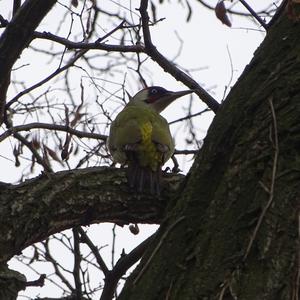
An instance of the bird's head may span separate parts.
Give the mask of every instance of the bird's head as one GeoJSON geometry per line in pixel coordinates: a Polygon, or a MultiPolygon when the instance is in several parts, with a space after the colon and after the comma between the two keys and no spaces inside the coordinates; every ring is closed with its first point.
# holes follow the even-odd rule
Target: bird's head
{"type": "Polygon", "coordinates": [[[188,90],[173,92],[174,91],[169,91],[161,87],[157,86],[151,86],[153,87],[148,87],[139,91],[136,95],[132,97],[129,103],[130,104],[136,104],[147,105],[149,106],[159,113],[161,112],[170,104],[176,99],[185,95],[189,94],[193,92],[193,90],[188,90]]]}

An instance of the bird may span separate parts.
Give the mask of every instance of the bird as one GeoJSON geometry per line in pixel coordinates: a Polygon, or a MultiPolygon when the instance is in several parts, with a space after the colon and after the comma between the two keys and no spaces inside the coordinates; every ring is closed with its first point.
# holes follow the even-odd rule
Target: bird
{"type": "Polygon", "coordinates": [[[162,167],[167,160],[173,155],[175,147],[174,143],[167,120],[159,114],[175,100],[193,92],[193,90],[171,91],[159,86],[152,86],[143,89],[136,93],[130,100],[124,108],[111,123],[108,139],[108,148],[114,162],[123,165],[127,165],[127,178],[130,188],[139,193],[147,193],[160,195],[160,187],[162,167]]]}

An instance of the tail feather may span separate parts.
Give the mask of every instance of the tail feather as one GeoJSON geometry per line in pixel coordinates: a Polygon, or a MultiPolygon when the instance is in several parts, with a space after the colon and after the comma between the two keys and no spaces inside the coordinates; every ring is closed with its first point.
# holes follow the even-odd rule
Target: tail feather
{"type": "Polygon", "coordinates": [[[153,171],[152,169],[145,167],[140,167],[136,162],[132,161],[128,164],[127,175],[127,179],[130,187],[140,193],[149,193],[153,195],[160,195],[160,194],[161,171],[159,167],[157,171],[153,171]]]}

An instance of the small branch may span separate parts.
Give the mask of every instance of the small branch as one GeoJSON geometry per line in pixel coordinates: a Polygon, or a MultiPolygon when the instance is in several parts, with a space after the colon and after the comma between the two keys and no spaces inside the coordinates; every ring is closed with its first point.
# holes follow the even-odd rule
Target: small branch
{"type": "Polygon", "coordinates": [[[203,110],[194,114],[190,114],[185,117],[180,118],[170,122],[169,121],[169,125],[170,125],[186,120],[188,120],[197,116],[199,116],[205,113],[211,111],[209,110],[211,109],[207,108],[203,110]]]}
{"type": "Polygon", "coordinates": [[[105,284],[101,296],[100,300],[111,300],[116,289],[118,282],[128,269],[134,265],[142,256],[153,240],[155,235],[155,233],[149,237],[140,244],[129,253],[129,254],[121,256],[121,257],[117,262],[115,266],[109,273],[105,278],[105,284]]]}
{"type": "Polygon", "coordinates": [[[75,290],[74,289],[68,280],[63,274],[60,270],[58,263],[53,257],[50,251],[49,246],[49,239],[47,239],[43,244],[45,248],[45,257],[47,261],[51,263],[55,271],[55,273],[66,286],[71,292],[73,294],[75,294],[75,290]]]}
{"type": "Polygon", "coordinates": [[[175,150],[174,153],[176,155],[194,155],[198,153],[200,151],[198,150],[175,150]]]}
{"type": "Polygon", "coordinates": [[[29,281],[25,283],[25,286],[27,287],[31,286],[29,287],[35,286],[40,287],[44,286],[44,284],[46,276],[47,275],[44,274],[40,275],[40,278],[34,281],[29,281]]]}
{"type": "MultiPolygon", "coordinates": [[[[69,68],[74,65],[76,61],[88,52],[91,48],[82,48],[82,50],[81,50],[75,54],[73,58],[64,66],[59,68],[51,74],[39,82],[32,86],[24,90],[18,94],[6,104],[6,109],[8,108],[19,99],[19,98],[35,89],[41,86],[59,74],[65,71],[69,68]]],[[[105,39],[123,26],[123,22],[102,37],[97,40],[96,43],[100,43],[101,41],[105,39]]],[[[68,41],[67,39],[56,37],[63,40],[68,41]]],[[[50,34],[50,33],[46,33],[46,35],[54,36],[50,34]]],[[[38,33],[34,33],[35,35],[38,33]]]]}
{"type": "Polygon", "coordinates": [[[73,274],[75,285],[75,292],[77,299],[81,299],[82,297],[82,292],[80,276],[80,266],[81,258],[80,247],[79,232],[77,227],[76,227],[72,229],[74,244],[74,261],[73,274]]]}
{"type": "Polygon", "coordinates": [[[7,109],[21,97],[26,94],[37,88],[41,86],[56,76],[69,68],[74,65],[77,60],[85,54],[87,50],[81,50],[64,66],[59,68],[51,74],[42,80],[28,88],[24,90],[18,94],[6,104],[6,109],[7,109]]]}
{"type": "Polygon", "coordinates": [[[144,47],[141,45],[114,45],[110,44],[102,43],[99,41],[89,43],[83,42],[74,42],[64,38],[58,36],[48,32],[35,32],[34,34],[34,38],[42,39],[47,40],[53,41],[63,45],[68,49],[81,49],[90,50],[94,49],[107,51],[110,52],[121,52],[123,53],[128,52],[139,53],[144,52],[144,47]]]}
{"type": "Polygon", "coordinates": [[[183,83],[191,89],[195,90],[195,93],[200,97],[202,101],[206,103],[211,110],[216,113],[220,106],[220,104],[209,94],[194,80],[189,76],[178,68],[171,62],[162,55],[152,43],[150,31],[149,26],[149,16],[147,12],[148,0],[141,0],[140,8],[139,9],[141,16],[145,47],[145,53],[148,55],[163,68],[164,71],[170,74],[177,80],[183,83]]]}
{"type": "MultiPolygon", "coordinates": [[[[14,132],[12,131],[13,136],[18,140],[30,150],[34,158],[44,169],[45,173],[48,174],[53,172],[50,165],[47,161],[46,159],[45,159],[41,156],[40,155],[34,146],[32,142],[29,141],[20,134],[18,132],[14,132]]],[[[12,122],[6,113],[4,116],[4,122],[9,132],[13,126],[12,122]]]]}
{"type": "Polygon", "coordinates": [[[20,7],[21,5],[21,0],[14,0],[13,5],[13,16],[14,16],[20,7]]]}
{"type": "Polygon", "coordinates": [[[0,28],[6,27],[8,24],[9,23],[8,20],[6,20],[1,14],[0,16],[0,28]]]}
{"type": "Polygon", "coordinates": [[[94,255],[99,266],[106,278],[107,274],[108,276],[109,270],[106,265],[99,252],[99,250],[93,243],[89,238],[85,231],[80,227],[79,226],[78,230],[81,239],[91,250],[94,255]]]}
{"type": "Polygon", "coordinates": [[[153,239],[154,235],[151,236],[144,241],[131,251],[129,254],[121,256],[121,257],[111,271],[107,267],[104,261],[100,255],[98,249],[92,242],[82,228],[78,228],[82,242],[86,243],[92,251],[99,265],[105,276],[105,282],[103,290],[101,296],[100,300],[105,300],[112,299],[113,295],[118,283],[121,278],[131,266],[135,264],[141,257],[153,239]]]}
{"type": "Polygon", "coordinates": [[[9,23],[8,23],[0,37],[0,124],[2,124],[5,110],[6,96],[7,90],[10,80],[10,73],[13,66],[16,61],[20,56],[24,48],[28,46],[32,38],[32,34],[37,27],[56,2],[56,0],[27,0],[22,5],[9,23]]]}
{"type": "Polygon", "coordinates": [[[24,131],[29,131],[33,129],[40,129],[53,130],[65,132],[69,133],[76,136],[80,138],[87,138],[96,139],[104,141],[108,140],[106,135],[104,135],[90,132],[86,132],[74,129],[70,127],[65,125],[61,125],[44,123],[34,122],[36,123],[31,123],[22,125],[14,126],[10,128],[2,134],[0,136],[0,142],[1,142],[10,136],[17,132],[24,131]]]}
{"type": "Polygon", "coordinates": [[[248,4],[245,0],[239,0],[240,2],[250,13],[260,24],[266,31],[268,28],[268,26],[257,14],[248,4]]]}
{"type": "Polygon", "coordinates": [[[282,14],[284,12],[285,8],[288,3],[288,0],[283,0],[285,1],[282,1],[280,5],[277,9],[275,14],[268,24],[267,25],[268,28],[270,28],[278,19],[282,14]]]}
{"type": "MultiPolygon", "coordinates": [[[[259,14],[264,13],[268,15],[269,15],[277,9],[271,9],[274,5],[273,3],[269,5],[266,8],[262,9],[257,13],[259,14]]],[[[227,12],[234,15],[248,17],[249,15],[250,14],[240,11],[236,11],[228,7],[227,12]]],[[[196,0],[200,3],[205,7],[212,10],[215,10],[215,5],[207,4],[210,3],[212,2],[210,1],[208,1],[208,3],[202,0],[196,0]]]]}
{"type": "Polygon", "coordinates": [[[115,256],[115,252],[116,236],[116,226],[118,225],[114,224],[112,230],[112,239],[111,254],[111,264],[112,268],[113,268],[115,264],[114,262],[115,256]]]}
{"type": "Polygon", "coordinates": [[[116,274],[114,275],[120,278],[121,278],[122,275],[126,273],[127,270],[139,260],[145,251],[149,246],[149,245],[153,240],[156,234],[155,232],[154,234],[149,237],[140,244],[129,253],[128,254],[121,257],[117,262],[112,272],[116,274]]]}

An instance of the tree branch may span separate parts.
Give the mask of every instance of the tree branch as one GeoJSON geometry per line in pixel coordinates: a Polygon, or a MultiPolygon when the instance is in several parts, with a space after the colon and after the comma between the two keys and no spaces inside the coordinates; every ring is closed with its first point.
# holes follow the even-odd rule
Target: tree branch
{"type": "Polygon", "coordinates": [[[49,248],[49,239],[47,238],[46,240],[42,242],[43,245],[45,249],[45,260],[46,258],[47,262],[50,262],[55,272],[55,273],[65,286],[69,289],[72,294],[75,292],[73,287],[62,271],[61,273],[61,266],[53,256],[49,248]]]}
{"type": "MultiPolygon", "coordinates": [[[[273,3],[269,5],[257,12],[258,16],[260,14],[264,14],[269,15],[275,11],[277,10],[271,7],[274,6],[274,3],[273,3]]],[[[238,11],[234,10],[233,9],[229,7],[227,10],[227,12],[233,15],[248,17],[251,15],[242,11],[238,11]]],[[[211,10],[215,10],[215,4],[212,5],[207,3],[210,3],[211,1],[206,2],[202,0],[197,0],[197,2],[198,2],[205,7],[211,10]]]]}
{"type": "Polygon", "coordinates": [[[82,297],[82,291],[80,275],[80,266],[81,260],[80,245],[79,230],[79,226],[72,229],[73,234],[74,246],[74,259],[73,276],[75,284],[75,292],[77,299],[81,299],[82,297]]]}
{"type": "Polygon", "coordinates": [[[53,130],[65,132],[69,133],[76,136],[80,138],[89,138],[102,140],[106,142],[107,136],[105,135],[89,132],[80,131],[65,125],[61,125],[45,123],[33,122],[35,123],[31,123],[22,125],[14,126],[10,128],[2,134],[0,136],[0,142],[1,142],[10,136],[17,132],[24,131],[29,131],[33,129],[40,129],[53,130]]]}
{"type": "Polygon", "coordinates": [[[16,14],[21,5],[21,0],[14,0],[13,7],[13,16],[16,14]]]}
{"type": "Polygon", "coordinates": [[[146,54],[148,55],[163,68],[165,72],[167,72],[173,76],[174,78],[183,83],[191,89],[194,89],[196,94],[203,100],[212,111],[216,113],[220,105],[211,95],[206,92],[206,90],[201,87],[198,83],[185,73],[179,69],[171,62],[162,55],[152,43],[150,31],[149,26],[149,16],[147,12],[148,0],[141,0],[141,4],[139,9],[141,16],[143,33],[144,37],[145,49],[146,54]]]}
{"type": "Polygon", "coordinates": [[[44,286],[44,284],[46,276],[47,275],[43,274],[36,280],[32,281],[27,281],[25,284],[26,287],[31,287],[35,286],[40,287],[44,286]]]}
{"type": "Polygon", "coordinates": [[[105,284],[101,296],[100,300],[111,300],[115,291],[117,287],[118,282],[128,269],[134,265],[142,256],[153,240],[155,235],[155,233],[149,237],[140,244],[129,253],[121,257],[118,261],[114,267],[105,277],[105,284]]]}
{"type": "Polygon", "coordinates": [[[83,42],[74,42],[69,40],[50,33],[48,32],[35,32],[33,36],[36,38],[50,40],[61,44],[65,46],[69,49],[88,49],[86,50],[95,49],[102,50],[110,52],[114,51],[117,52],[133,52],[137,53],[144,52],[144,47],[141,45],[114,45],[110,44],[102,43],[98,41],[89,43],[83,42]]]}
{"type": "Polygon", "coordinates": [[[81,241],[86,244],[90,249],[95,257],[98,264],[105,277],[106,277],[109,272],[110,272],[104,261],[101,256],[99,252],[99,250],[97,246],[95,246],[86,233],[80,226],[78,230],[79,230],[81,241]]]}
{"type": "Polygon", "coordinates": [[[264,29],[267,30],[268,28],[267,24],[261,19],[258,15],[245,0],[239,0],[240,2],[250,13],[264,29]]]}
{"type": "Polygon", "coordinates": [[[25,47],[27,47],[32,38],[32,34],[39,24],[56,2],[56,0],[46,0],[42,1],[38,0],[27,0],[17,11],[10,23],[9,22],[0,38],[0,125],[3,121],[4,110],[6,98],[6,94],[10,81],[10,72],[14,64],[19,57],[25,47]]]}
{"type": "Polygon", "coordinates": [[[6,261],[26,247],[36,242],[40,241],[57,232],[76,226],[104,222],[110,222],[120,224],[139,223],[158,224],[163,219],[166,202],[173,197],[183,179],[183,175],[170,175],[164,179],[164,187],[162,195],[159,199],[149,195],[138,195],[129,190],[124,170],[104,167],[67,171],[51,174],[49,178],[44,175],[17,185],[1,183],[0,204],[0,261],[6,261]]]}
{"type": "MultiPolygon", "coordinates": [[[[81,49],[81,50],[75,53],[74,57],[69,60],[69,62],[62,67],[60,67],[52,73],[42,80],[28,88],[22,91],[7,103],[6,108],[8,108],[14,103],[21,97],[44,84],[59,74],[67,70],[72,66],[74,66],[75,62],[80,58],[86,54],[90,49],[97,49],[93,48],[90,44],[82,43],[75,43],[71,42],[67,39],[56,36],[50,33],[41,33],[35,32],[32,36],[39,37],[43,36],[45,38],[47,37],[52,40],[63,44],[67,47],[81,49]],[[90,45],[89,47],[82,47],[85,45],[90,45]],[[69,46],[73,44],[73,47],[69,46]]],[[[98,39],[94,44],[97,45],[101,45],[100,43],[108,37],[118,30],[123,27],[124,22],[122,22],[106,34],[98,39]]],[[[120,48],[118,50],[110,48],[110,50],[105,46],[104,47],[107,51],[120,51],[120,48]]],[[[120,46],[121,48],[125,46],[120,46]]],[[[127,46],[130,47],[132,46],[127,46]]],[[[0,92],[1,94],[1,89],[0,92]]]]}

